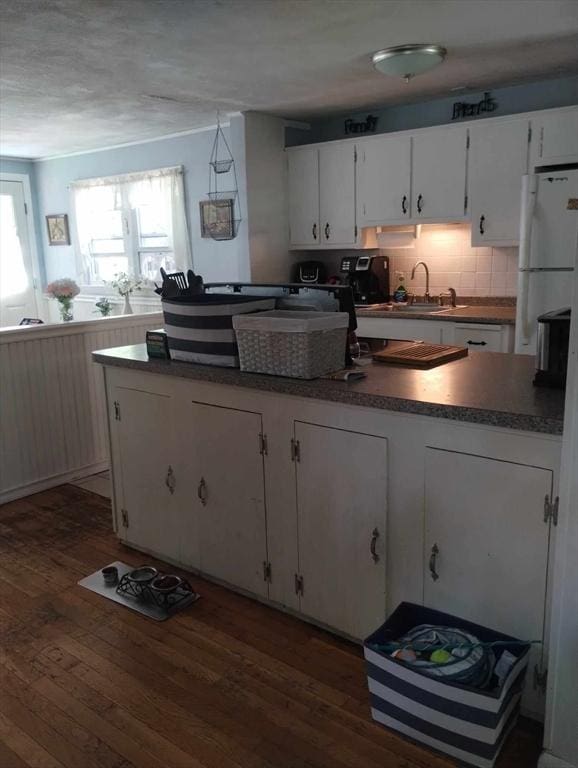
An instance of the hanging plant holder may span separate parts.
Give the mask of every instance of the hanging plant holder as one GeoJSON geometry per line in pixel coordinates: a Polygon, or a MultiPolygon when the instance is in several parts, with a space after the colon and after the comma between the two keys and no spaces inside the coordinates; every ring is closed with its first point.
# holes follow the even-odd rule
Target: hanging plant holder
{"type": "Polygon", "coordinates": [[[220,124],[219,118],[217,115],[217,127],[209,162],[209,183],[208,200],[200,202],[201,216],[201,231],[202,237],[209,237],[215,240],[230,240],[236,237],[242,220],[240,210],[237,178],[234,158],[220,124]],[[225,174],[233,174],[227,178],[227,189],[219,189],[219,177],[225,174]]]}
{"type": "Polygon", "coordinates": [[[210,163],[215,173],[218,174],[226,173],[230,171],[234,163],[233,159],[222,159],[220,160],[211,160],[210,163]]]}

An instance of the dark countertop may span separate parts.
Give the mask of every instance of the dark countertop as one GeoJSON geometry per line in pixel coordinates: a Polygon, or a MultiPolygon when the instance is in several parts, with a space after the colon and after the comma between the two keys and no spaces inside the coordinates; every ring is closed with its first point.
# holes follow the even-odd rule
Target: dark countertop
{"type": "Polygon", "coordinates": [[[447,308],[438,312],[426,313],[411,311],[355,308],[358,317],[368,318],[369,317],[399,319],[439,320],[456,322],[494,324],[515,324],[516,308],[512,306],[477,306],[473,305],[455,309],[447,308]]]}
{"type": "Polygon", "coordinates": [[[532,385],[534,359],[529,356],[498,353],[472,352],[466,357],[429,370],[424,370],[374,363],[364,368],[368,378],[353,382],[344,382],[319,379],[310,381],[242,372],[234,369],[147,358],[145,344],[93,351],[93,359],[101,364],[234,386],[383,410],[401,412],[534,432],[560,435],[563,428],[564,393],[559,390],[537,388],[532,385]]]}

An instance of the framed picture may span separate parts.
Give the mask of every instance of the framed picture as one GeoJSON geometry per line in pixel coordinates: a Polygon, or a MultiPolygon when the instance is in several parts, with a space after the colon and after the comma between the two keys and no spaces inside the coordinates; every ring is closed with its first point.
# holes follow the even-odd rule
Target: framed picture
{"type": "Polygon", "coordinates": [[[234,199],[230,199],[214,200],[200,201],[201,234],[202,238],[211,238],[217,240],[225,240],[235,238],[233,213],[234,199]]]}
{"type": "Polygon", "coordinates": [[[70,245],[70,237],[68,221],[68,214],[54,214],[46,216],[46,221],[49,245],[70,245]]]}

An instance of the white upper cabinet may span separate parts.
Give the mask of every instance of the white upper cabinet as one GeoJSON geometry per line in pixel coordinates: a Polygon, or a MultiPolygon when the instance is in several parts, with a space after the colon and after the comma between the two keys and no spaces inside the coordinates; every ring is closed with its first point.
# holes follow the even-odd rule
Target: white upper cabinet
{"type": "Polygon", "coordinates": [[[357,237],[355,203],[355,146],[351,141],[343,144],[330,144],[293,150],[288,153],[290,243],[292,247],[329,248],[355,245],[357,237]]]}
{"type": "Polygon", "coordinates": [[[532,119],[533,133],[533,139],[532,164],[540,166],[567,163],[578,163],[578,107],[556,111],[549,111],[532,119]]]}
{"type": "Polygon", "coordinates": [[[319,245],[319,149],[315,147],[296,150],[288,153],[289,214],[290,234],[290,240],[292,245],[300,246],[319,245]]]}
{"type": "Polygon", "coordinates": [[[465,126],[442,127],[418,133],[413,136],[412,165],[412,203],[411,216],[416,221],[452,221],[464,219],[465,213],[467,151],[467,130],[465,126]]]}
{"type": "Polygon", "coordinates": [[[320,238],[323,245],[354,245],[356,241],[355,196],[355,146],[351,143],[343,144],[330,144],[320,147],[319,154],[320,225],[321,227],[320,238]]]}
{"type": "Polygon", "coordinates": [[[470,128],[469,170],[469,206],[472,223],[472,246],[497,245],[516,245],[519,239],[521,188],[521,179],[528,169],[528,153],[529,119],[506,121],[485,121],[470,128]]]}
{"type": "Polygon", "coordinates": [[[361,227],[379,225],[385,223],[402,223],[410,219],[411,193],[411,136],[407,134],[400,135],[385,135],[361,142],[358,149],[358,219],[361,227]]]}

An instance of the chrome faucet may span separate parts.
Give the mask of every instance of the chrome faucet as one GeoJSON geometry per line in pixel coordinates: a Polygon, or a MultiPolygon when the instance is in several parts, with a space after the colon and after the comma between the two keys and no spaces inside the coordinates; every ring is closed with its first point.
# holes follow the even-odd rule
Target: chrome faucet
{"type": "Polygon", "coordinates": [[[427,264],[423,261],[418,261],[414,266],[411,273],[411,280],[415,279],[414,278],[416,269],[420,266],[423,266],[425,271],[426,277],[426,285],[424,297],[424,303],[430,303],[429,284],[429,270],[427,264]]]}

